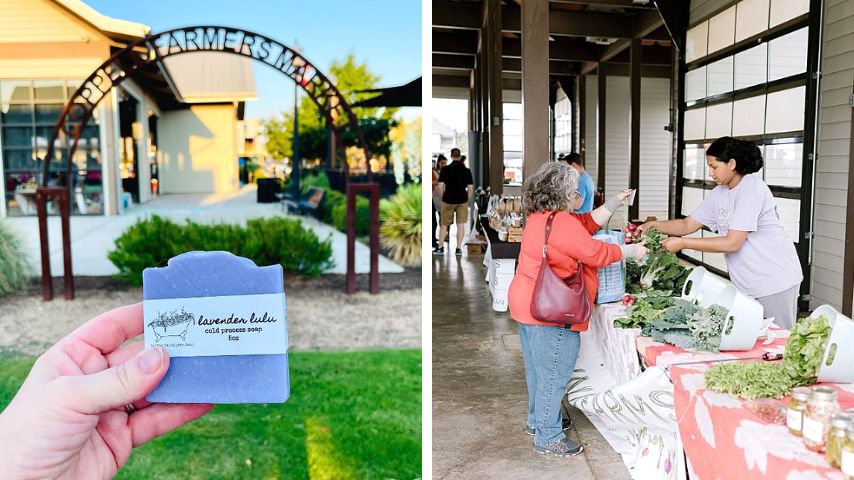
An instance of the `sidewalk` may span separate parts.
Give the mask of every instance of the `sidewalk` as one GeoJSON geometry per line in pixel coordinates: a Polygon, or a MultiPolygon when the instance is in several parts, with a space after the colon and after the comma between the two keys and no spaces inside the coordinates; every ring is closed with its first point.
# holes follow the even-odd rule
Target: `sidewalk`
{"type": "MultiPolygon", "coordinates": [[[[107,253],[114,248],[115,239],[140,218],[156,214],[180,223],[189,218],[198,223],[242,223],[251,218],[280,216],[301,219],[304,226],[314,231],[320,239],[331,237],[335,266],[324,273],[346,273],[346,235],[331,226],[310,218],[286,215],[278,204],[260,204],[256,202],[256,185],[247,185],[234,194],[183,194],[163,195],[143,205],[135,205],[119,216],[71,216],[71,233],[72,267],[75,275],[106,276],[118,273],[117,269],[107,258],[107,253]]],[[[37,217],[11,217],[3,220],[22,239],[27,256],[36,273],[41,269],[40,247],[37,217]]],[[[53,276],[62,276],[63,266],[60,217],[49,217],[48,232],[50,244],[51,268],[53,276]]],[[[356,273],[368,273],[370,269],[370,251],[367,246],[356,241],[356,273]]],[[[404,269],[385,257],[379,256],[379,269],[381,273],[400,273],[404,269]]]]}

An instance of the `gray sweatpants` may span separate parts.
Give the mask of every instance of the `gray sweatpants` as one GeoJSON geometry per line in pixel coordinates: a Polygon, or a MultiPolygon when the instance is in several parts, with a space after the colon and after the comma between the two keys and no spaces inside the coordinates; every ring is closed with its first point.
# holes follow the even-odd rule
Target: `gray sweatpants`
{"type": "Polygon", "coordinates": [[[799,294],[800,284],[799,284],[787,290],[755,299],[764,306],[764,314],[765,318],[774,317],[774,323],[779,326],[786,329],[791,329],[797,317],[797,302],[799,294]]]}

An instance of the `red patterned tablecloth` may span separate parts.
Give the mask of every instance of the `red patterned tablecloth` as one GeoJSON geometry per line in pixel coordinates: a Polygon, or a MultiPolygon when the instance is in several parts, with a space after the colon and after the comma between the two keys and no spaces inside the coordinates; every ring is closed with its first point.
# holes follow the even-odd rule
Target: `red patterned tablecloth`
{"type": "MultiPolygon", "coordinates": [[[[771,479],[776,480],[816,480],[821,479],[840,480],[844,478],[840,470],[830,467],[823,455],[807,450],[801,438],[790,434],[786,426],[767,423],[747,407],[747,402],[728,395],[705,390],[703,374],[713,364],[691,364],[672,367],[669,373],[674,385],[674,405],[683,446],[689,461],[689,470],[692,479],[713,480],[771,479]]],[[[854,385],[827,384],[838,391],[840,407],[846,409],[854,407],[854,385]]]]}
{"type": "Polygon", "coordinates": [[[654,342],[648,337],[637,337],[637,349],[646,365],[647,366],[658,366],[665,369],[672,365],[701,362],[713,362],[719,360],[727,360],[761,358],[764,353],[775,354],[783,354],[788,338],[788,330],[773,330],[774,341],[764,346],[765,338],[759,339],[753,349],[748,351],[728,352],[721,353],[691,352],[666,343],[654,342]]]}

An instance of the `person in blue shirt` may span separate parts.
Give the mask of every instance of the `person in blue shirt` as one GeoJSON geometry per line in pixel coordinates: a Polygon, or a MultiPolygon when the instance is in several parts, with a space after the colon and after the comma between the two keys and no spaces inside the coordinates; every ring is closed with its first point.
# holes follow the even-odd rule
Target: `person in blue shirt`
{"type": "Polygon", "coordinates": [[[584,168],[581,156],[577,152],[573,152],[566,156],[559,157],[559,161],[564,161],[577,170],[579,174],[578,185],[578,192],[583,200],[582,206],[574,212],[577,213],[587,213],[593,210],[595,187],[593,180],[584,168]]]}

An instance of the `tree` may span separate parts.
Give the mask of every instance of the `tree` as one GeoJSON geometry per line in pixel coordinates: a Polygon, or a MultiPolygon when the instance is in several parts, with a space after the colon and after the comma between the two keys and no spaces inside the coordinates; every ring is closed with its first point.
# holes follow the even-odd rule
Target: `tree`
{"type": "MultiPolygon", "coordinates": [[[[354,53],[350,52],[342,63],[334,59],[326,73],[350,105],[376,93],[364,93],[359,91],[377,88],[381,77],[372,73],[366,63],[357,61],[354,53]]],[[[313,100],[304,95],[300,99],[298,110],[300,137],[300,154],[303,159],[325,159],[328,141],[327,137],[326,120],[321,115],[313,100]]],[[[388,138],[388,129],[396,123],[392,118],[398,109],[387,108],[362,108],[358,107],[353,109],[355,115],[360,121],[372,154],[390,156],[390,142],[388,138]]],[[[268,139],[267,146],[268,152],[276,159],[288,158],[292,155],[293,125],[293,111],[287,111],[267,118],[264,122],[264,129],[268,139]]],[[[345,129],[343,140],[345,146],[351,145],[360,146],[353,129],[345,129]]],[[[339,126],[348,123],[346,117],[337,119],[339,126]]]]}

